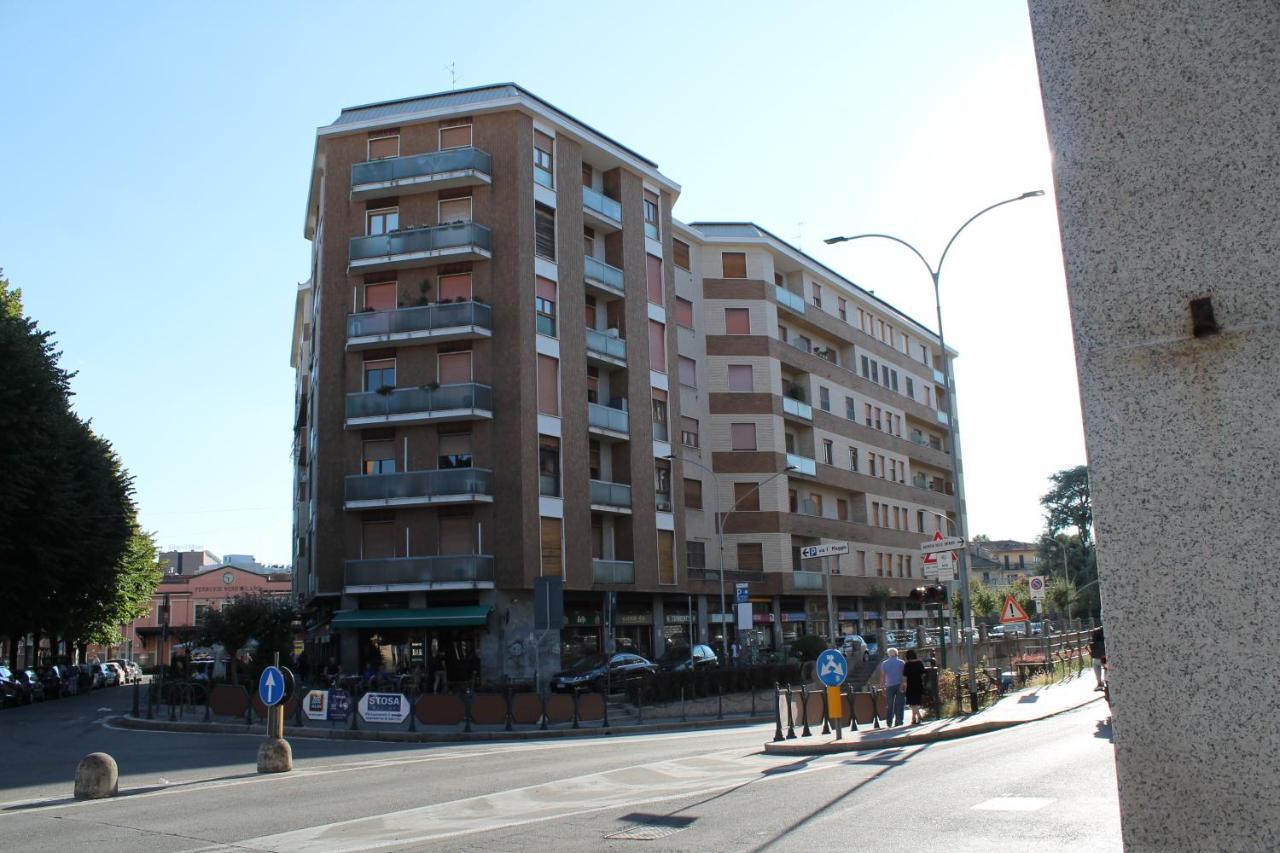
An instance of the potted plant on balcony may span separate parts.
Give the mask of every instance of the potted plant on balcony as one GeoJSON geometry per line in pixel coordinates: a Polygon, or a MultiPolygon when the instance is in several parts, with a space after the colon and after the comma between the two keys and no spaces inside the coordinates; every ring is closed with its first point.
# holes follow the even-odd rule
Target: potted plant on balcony
{"type": "Polygon", "coordinates": [[[794,381],[789,384],[786,393],[788,397],[799,402],[805,402],[805,390],[804,386],[794,381]]]}
{"type": "Polygon", "coordinates": [[[431,304],[429,296],[430,286],[430,281],[427,277],[420,281],[419,288],[420,294],[416,302],[416,306],[425,306],[431,304]]]}
{"type": "Polygon", "coordinates": [[[423,390],[432,391],[437,390],[440,386],[438,382],[432,381],[420,386],[423,390]]]}
{"type": "Polygon", "coordinates": [[[384,384],[379,386],[374,392],[382,396],[388,396],[395,390],[393,386],[384,384]]]}

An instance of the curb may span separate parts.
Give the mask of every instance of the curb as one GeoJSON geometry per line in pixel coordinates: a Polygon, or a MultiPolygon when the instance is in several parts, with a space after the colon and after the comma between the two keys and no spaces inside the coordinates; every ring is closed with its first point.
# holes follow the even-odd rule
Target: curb
{"type": "Polygon", "coordinates": [[[821,755],[873,750],[925,744],[958,739],[1014,727],[1051,718],[1061,714],[1077,710],[1104,697],[1094,696],[1078,704],[1051,712],[1038,717],[1021,720],[988,721],[914,734],[907,734],[881,739],[832,742],[821,744],[806,744],[765,742],[764,753],[780,755],[821,755]]]}
{"type": "MultiPolygon", "coordinates": [[[[694,730],[743,727],[774,722],[773,715],[719,720],[678,722],[606,727],[598,726],[575,729],[556,729],[528,731],[418,732],[384,730],[355,730],[335,728],[285,726],[284,733],[285,738],[383,742],[396,743],[449,743],[522,741],[688,731],[694,730]]],[[[123,715],[110,718],[108,722],[121,728],[142,731],[175,732],[218,734],[266,735],[265,724],[250,725],[228,723],[177,722],[139,719],[123,715]]]]}

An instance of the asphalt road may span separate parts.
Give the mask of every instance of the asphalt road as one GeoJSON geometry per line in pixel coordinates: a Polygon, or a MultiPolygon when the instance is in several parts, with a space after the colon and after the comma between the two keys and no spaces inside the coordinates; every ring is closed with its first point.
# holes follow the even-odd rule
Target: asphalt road
{"type": "Polygon", "coordinates": [[[397,745],[293,739],[294,773],[259,777],[254,768],[259,736],[155,733],[111,729],[102,721],[129,707],[128,689],[114,689],[0,713],[0,851],[211,851],[476,850],[495,851],[637,849],[676,850],[791,850],[1104,851],[1121,849],[1113,754],[1102,703],[1037,723],[958,741],[851,755],[796,759],[764,756],[759,749],[773,727],[506,744],[397,745]],[[121,765],[121,797],[79,803],[70,798],[77,760],[93,750],[111,753],[121,765]]]}

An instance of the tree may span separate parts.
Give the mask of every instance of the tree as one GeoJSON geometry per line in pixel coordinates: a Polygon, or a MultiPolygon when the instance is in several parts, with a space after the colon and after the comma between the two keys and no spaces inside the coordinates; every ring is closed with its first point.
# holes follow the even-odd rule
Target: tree
{"type": "Polygon", "coordinates": [[[991,541],[989,536],[985,534],[978,534],[973,536],[971,541],[974,543],[988,543],[991,541]]]}
{"type": "Polygon", "coordinates": [[[991,617],[999,612],[1001,601],[1000,597],[990,588],[979,581],[971,581],[970,588],[970,603],[975,614],[986,617],[991,617]]]}
{"type": "Polygon", "coordinates": [[[209,610],[198,637],[198,642],[203,645],[221,645],[231,658],[229,681],[237,682],[237,666],[239,653],[255,640],[256,646],[252,652],[254,665],[250,674],[254,675],[272,660],[275,652],[286,658],[292,648],[292,625],[298,616],[294,607],[287,597],[258,594],[239,595],[219,610],[209,610]]]}
{"type": "Polygon", "coordinates": [[[1065,528],[1074,527],[1086,549],[1091,542],[1092,528],[1092,516],[1087,466],[1081,465],[1054,473],[1050,478],[1051,488],[1040,500],[1045,509],[1048,534],[1052,537],[1065,528]]]}
{"type": "Polygon", "coordinates": [[[1055,578],[1046,592],[1046,598],[1056,612],[1065,614],[1075,598],[1075,586],[1064,578],[1055,578]]]}

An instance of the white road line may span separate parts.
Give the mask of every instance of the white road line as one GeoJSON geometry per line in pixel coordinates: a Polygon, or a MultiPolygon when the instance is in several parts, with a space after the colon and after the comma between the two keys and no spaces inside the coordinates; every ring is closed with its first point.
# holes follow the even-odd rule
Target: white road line
{"type": "Polygon", "coordinates": [[[975,810],[1024,812],[1035,811],[1048,805],[1054,801],[1053,799],[1026,797],[999,797],[987,800],[970,807],[975,810]]]}

